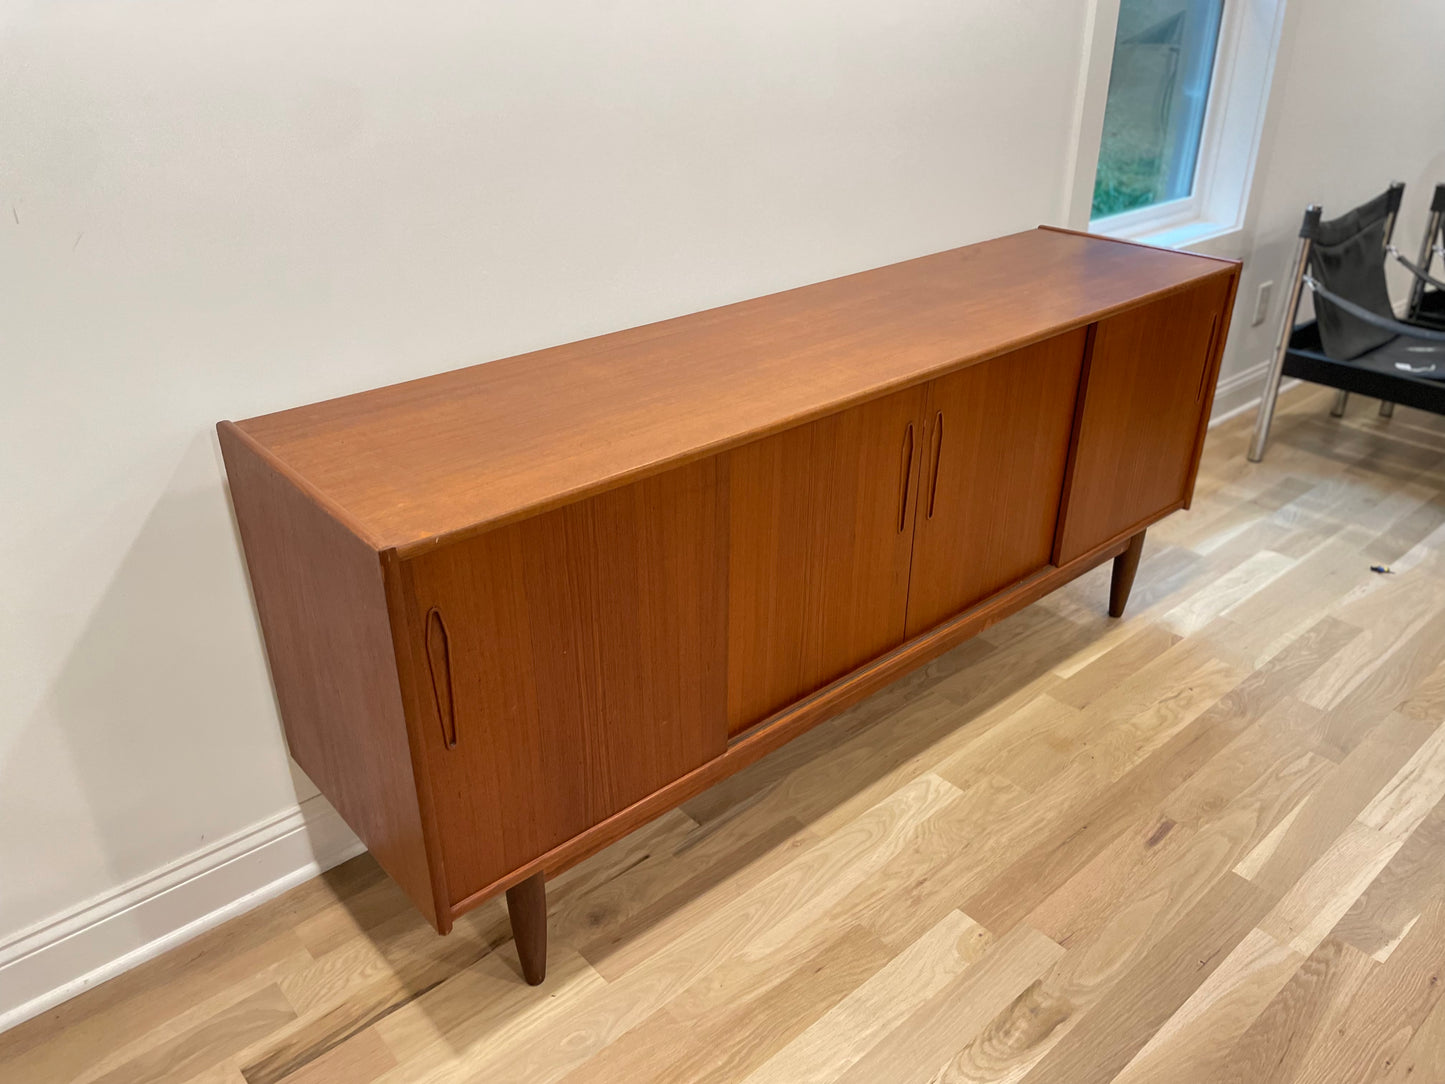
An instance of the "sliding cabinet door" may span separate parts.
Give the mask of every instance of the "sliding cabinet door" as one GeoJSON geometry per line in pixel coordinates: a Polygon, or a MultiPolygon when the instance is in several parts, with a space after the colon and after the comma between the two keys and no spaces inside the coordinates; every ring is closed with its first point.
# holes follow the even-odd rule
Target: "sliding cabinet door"
{"type": "Polygon", "coordinates": [[[666,785],[725,749],[726,507],[718,460],[710,458],[414,558],[406,563],[412,706],[430,774],[450,896],[455,903],[666,785]]]}
{"type": "Polygon", "coordinates": [[[1060,565],[1185,503],[1190,494],[1199,443],[1213,391],[1212,384],[1219,343],[1225,332],[1234,276],[1223,273],[1189,289],[1098,322],[1088,364],[1076,451],[1067,489],[1057,560],[1060,565]]]}
{"type": "Polygon", "coordinates": [[[907,636],[918,635],[1050,563],[1087,333],[1081,329],[944,376],[929,385],[908,607],[907,636]]]}
{"type": "Polygon", "coordinates": [[[738,448],[728,455],[730,505],[728,679],[728,730],[733,735],[903,642],[915,495],[922,440],[920,421],[924,389],[916,387],[738,448]]]}

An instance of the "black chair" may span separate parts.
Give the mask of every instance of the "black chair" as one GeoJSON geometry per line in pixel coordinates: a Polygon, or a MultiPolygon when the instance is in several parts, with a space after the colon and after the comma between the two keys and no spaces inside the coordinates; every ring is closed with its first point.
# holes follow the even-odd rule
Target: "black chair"
{"type": "MultiPolygon", "coordinates": [[[[1385,279],[1385,259],[1391,255],[1413,271],[1423,298],[1425,286],[1433,285],[1432,295],[1445,286],[1399,254],[1390,241],[1405,186],[1395,183],[1383,194],[1338,218],[1321,222],[1321,208],[1311,204],[1305,212],[1275,355],[1260,405],[1248,457],[1253,463],[1262,459],[1281,381],[1287,376],[1339,389],[1331,415],[1342,416],[1350,392],[1381,399],[1381,414],[1388,417],[1396,402],[1445,415],[1445,330],[1395,318],[1385,279]],[[1301,293],[1307,285],[1313,294],[1316,319],[1295,327],[1301,293]]],[[[1436,207],[1445,207],[1445,198],[1437,187],[1436,207]]],[[[1432,220],[1438,233],[1440,211],[1432,209],[1432,220]]]]}

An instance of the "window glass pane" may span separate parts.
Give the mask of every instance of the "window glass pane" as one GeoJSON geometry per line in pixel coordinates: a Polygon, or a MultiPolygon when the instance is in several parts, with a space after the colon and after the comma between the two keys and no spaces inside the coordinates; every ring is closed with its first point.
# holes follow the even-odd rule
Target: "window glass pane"
{"type": "Polygon", "coordinates": [[[1192,191],[1224,0],[1121,0],[1091,215],[1097,218],[1188,196],[1192,191]]]}

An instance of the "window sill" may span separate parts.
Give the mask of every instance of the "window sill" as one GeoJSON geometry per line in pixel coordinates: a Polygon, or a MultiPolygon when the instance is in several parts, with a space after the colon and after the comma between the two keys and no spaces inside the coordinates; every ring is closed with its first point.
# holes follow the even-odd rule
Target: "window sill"
{"type": "Polygon", "coordinates": [[[1107,229],[1107,223],[1091,224],[1090,229],[1103,235],[1160,247],[1178,249],[1213,255],[1235,256],[1243,231],[1237,222],[1221,222],[1202,219],[1192,219],[1167,225],[1129,229],[1107,229]]]}

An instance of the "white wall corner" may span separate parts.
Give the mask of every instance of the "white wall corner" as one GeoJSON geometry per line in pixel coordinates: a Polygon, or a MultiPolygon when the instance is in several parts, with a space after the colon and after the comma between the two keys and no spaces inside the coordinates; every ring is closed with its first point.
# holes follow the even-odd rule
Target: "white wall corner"
{"type": "Polygon", "coordinates": [[[318,794],[304,802],[19,933],[0,944],[0,1033],[7,1029],[224,922],[358,854],[366,849],[325,799],[318,794]]]}

